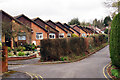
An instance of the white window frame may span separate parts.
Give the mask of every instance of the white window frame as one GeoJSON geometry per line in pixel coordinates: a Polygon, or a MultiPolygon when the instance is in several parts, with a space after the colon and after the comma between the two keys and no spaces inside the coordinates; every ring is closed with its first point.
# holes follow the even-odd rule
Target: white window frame
{"type": "Polygon", "coordinates": [[[49,33],[49,38],[50,39],[56,39],[55,38],[55,34],[55,33],[49,33]],[[54,38],[53,37],[51,38],[50,37],[51,36],[53,36],[54,36],[54,37],[54,38]]]}
{"type": "Polygon", "coordinates": [[[70,36],[71,38],[71,34],[69,33],[68,32],[67,37],[70,36]]]}
{"type": "Polygon", "coordinates": [[[59,33],[59,38],[61,38],[60,35],[63,35],[62,39],[63,37],[64,39],[64,33],[59,33]]]}
{"type": "Polygon", "coordinates": [[[18,40],[26,40],[26,36],[24,35],[20,36],[18,36],[18,40]]]}
{"type": "Polygon", "coordinates": [[[41,33],[37,32],[36,35],[36,39],[38,40],[43,39],[43,33],[41,33]],[[39,38],[37,38],[37,34],[38,36],[39,38]],[[41,36],[42,37],[40,37],[40,36],[41,36]]]}

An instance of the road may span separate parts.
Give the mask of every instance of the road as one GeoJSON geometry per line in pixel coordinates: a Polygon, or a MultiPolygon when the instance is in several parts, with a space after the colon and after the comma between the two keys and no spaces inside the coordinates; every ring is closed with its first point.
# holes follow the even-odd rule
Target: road
{"type": "Polygon", "coordinates": [[[104,66],[108,64],[109,62],[110,64],[109,51],[109,46],[106,47],[92,55],[87,58],[80,61],[71,63],[59,64],[55,64],[39,65],[19,65],[19,67],[11,66],[9,64],[9,69],[13,70],[18,71],[26,72],[40,75],[44,78],[105,78],[103,74],[103,70],[104,66]]]}

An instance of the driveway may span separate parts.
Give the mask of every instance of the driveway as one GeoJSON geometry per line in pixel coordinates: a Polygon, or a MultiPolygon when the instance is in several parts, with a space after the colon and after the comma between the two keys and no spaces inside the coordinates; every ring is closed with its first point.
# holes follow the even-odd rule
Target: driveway
{"type": "Polygon", "coordinates": [[[9,69],[12,70],[26,72],[40,75],[44,78],[105,78],[103,74],[103,70],[104,66],[108,64],[110,62],[109,53],[109,46],[106,47],[92,55],[87,58],[77,62],[62,64],[55,64],[39,65],[19,65],[19,67],[15,66],[10,66],[9,64],[9,69]]]}

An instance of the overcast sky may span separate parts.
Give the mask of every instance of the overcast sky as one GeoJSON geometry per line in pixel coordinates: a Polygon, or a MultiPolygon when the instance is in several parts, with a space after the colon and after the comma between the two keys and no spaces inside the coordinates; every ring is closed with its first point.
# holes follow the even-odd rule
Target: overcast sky
{"type": "Polygon", "coordinates": [[[0,0],[0,9],[4,10],[5,11],[9,14],[13,16],[18,16],[16,15],[24,14],[30,18],[40,17],[40,18],[44,20],[48,20],[50,19],[56,22],[56,21],[65,22],[67,23],[68,22],[73,18],[74,18],[78,17],[80,22],[85,21],[91,21],[96,18],[98,19],[102,19],[103,17],[103,20],[106,15],[107,17],[109,13],[108,11],[104,5],[103,3],[107,0],[0,0]]]}

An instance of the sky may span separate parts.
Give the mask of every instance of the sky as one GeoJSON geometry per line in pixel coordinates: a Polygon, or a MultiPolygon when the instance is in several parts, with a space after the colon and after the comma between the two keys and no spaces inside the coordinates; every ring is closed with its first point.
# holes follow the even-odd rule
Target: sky
{"type": "Polygon", "coordinates": [[[95,19],[95,18],[99,19],[103,19],[107,16],[109,15],[109,11],[107,9],[104,5],[104,2],[107,0],[0,0],[0,9],[3,10],[12,16],[18,16],[16,15],[24,14],[30,18],[30,19],[38,17],[44,20],[51,20],[55,22],[59,21],[63,23],[68,23],[71,19],[76,18],[78,18],[80,22],[84,22],[82,21],[89,22],[93,22],[91,21],[95,19]]]}

